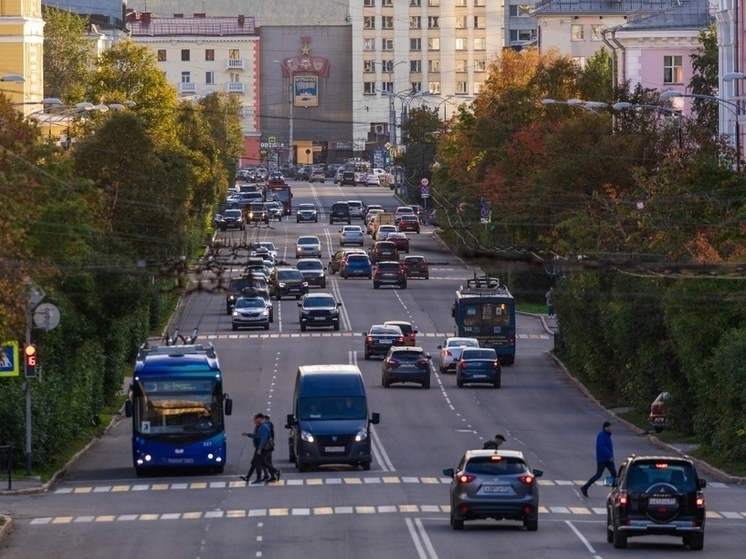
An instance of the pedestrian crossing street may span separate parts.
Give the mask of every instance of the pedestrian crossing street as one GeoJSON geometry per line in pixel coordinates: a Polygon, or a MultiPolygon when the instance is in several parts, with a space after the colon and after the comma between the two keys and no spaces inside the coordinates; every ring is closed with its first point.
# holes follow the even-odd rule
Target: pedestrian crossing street
{"type": "MultiPolygon", "coordinates": [[[[199,335],[197,339],[203,341],[212,340],[235,339],[271,339],[302,338],[363,338],[364,334],[356,332],[347,331],[345,332],[313,332],[309,333],[291,332],[256,333],[212,334],[207,334],[199,335]]],[[[547,340],[553,339],[553,336],[546,334],[519,334],[515,335],[518,339],[547,340]]],[[[444,339],[453,335],[453,333],[418,333],[418,338],[444,339]]]]}

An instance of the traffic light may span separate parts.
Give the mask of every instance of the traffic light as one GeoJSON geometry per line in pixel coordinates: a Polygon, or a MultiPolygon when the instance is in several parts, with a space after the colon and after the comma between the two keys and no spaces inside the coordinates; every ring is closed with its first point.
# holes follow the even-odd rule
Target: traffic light
{"type": "Polygon", "coordinates": [[[37,357],[37,347],[33,344],[27,344],[24,348],[24,356],[25,376],[28,378],[36,378],[37,357]]]}

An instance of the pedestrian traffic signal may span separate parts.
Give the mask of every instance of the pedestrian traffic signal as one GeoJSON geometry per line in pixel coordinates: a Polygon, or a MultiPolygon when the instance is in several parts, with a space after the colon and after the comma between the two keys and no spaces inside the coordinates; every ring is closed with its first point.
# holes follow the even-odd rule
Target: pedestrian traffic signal
{"type": "Polygon", "coordinates": [[[25,376],[28,378],[32,378],[36,377],[37,355],[37,347],[33,344],[27,344],[24,348],[24,356],[25,376]]]}

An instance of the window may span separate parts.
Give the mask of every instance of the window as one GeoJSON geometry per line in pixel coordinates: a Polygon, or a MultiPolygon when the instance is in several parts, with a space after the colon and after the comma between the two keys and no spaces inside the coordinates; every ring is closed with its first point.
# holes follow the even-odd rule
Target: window
{"type": "Polygon", "coordinates": [[[240,54],[239,49],[229,49],[229,59],[232,60],[236,60],[240,59],[240,54]]]}
{"type": "Polygon", "coordinates": [[[421,0],[410,0],[410,4],[409,2],[410,7],[417,7],[421,6],[421,0]]]}
{"type": "Polygon", "coordinates": [[[516,5],[510,5],[509,8],[509,16],[512,17],[516,17],[518,14],[518,6],[516,5]]]}
{"type": "Polygon", "coordinates": [[[459,7],[466,7],[467,5],[467,0],[456,0],[456,6],[459,7]]]}
{"type": "Polygon", "coordinates": [[[428,38],[428,50],[440,50],[440,42],[439,38],[428,38]]]}
{"type": "Polygon", "coordinates": [[[410,72],[414,72],[417,73],[422,71],[422,65],[420,60],[414,60],[410,61],[410,72]]]}
{"type": "Polygon", "coordinates": [[[535,37],[533,30],[510,30],[510,41],[515,42],[521,42],[532,41],[535,37]]]}
{"type": "Polygon", "coordinates": [[[364,94],[368,95],[372,95],[375,94],[375,82],[370,82],[366,81],[363,85],[364,85],[364,94]]]}
{"type": "Polygon", "coordinates": [[[364,63],[364,72],[367,73],[371,73],[375,72],[375,67],[376,61],[372,60],[365,60],[364,63]]]}
{"type": "Polygon", "coordinates": [[[467,16],[456,16],[455,27],[458,29],[466,29],[467,27],[467,16]]]}
{"type": "Polygon", "coordinates": [[[457,81],[456,83],[456,87],[455,91],[457,95],[467,95],[468,93],[468,86],[467,82],[463,81],[457,81]]]}
{"type": "Polygon", "coordinates": [[[440,60],[429,60],[428,63],[428,71],[433,73],[437,73],[440,72],[440,60]]]}
{"type": "Polygon", "coordinates": [[[473,91],[475,95],[481,93],[483,85],[483,83],[481,82],[474,82],[473,87],[473,91]]]}
{"type": "Polygon", "coordinates": [[[468,39],[464,37],[456,37],[455,40],[455,50],[459,51],[463,50],[467,50],[467,43],[468,39]]]}
{"type": "Polygon", "coordinates": [[[439,17],[437,16],[429,16],[428,19],[428,28],[431,29],[439,28],[439,17]]]}
{"type": "Polygon", "coordinates": [[[477,29],[482,29],[486,28],[486,17],[484,16],[475,16],[474,19],[474,28],[477,29]]]}
{"type": "Polygon", "coordinates": [[[383,39],[382,40],[382,50],[385,51],[393,51],[394,49],[394,40],[391,38],[387,39],[385,38],[383,39]]]}
{"type": "Polygon", "coordinates": [[[535,7],[532,5],[529,4],[525,5],[509,5],[509,15],[512,17],[530,17],[531,12],[535,7]]]}
{"type": "Polygon", "coordinates": [[[393,29],[394,27],[394,20],[393,16],[383,16],[382,19],[382,29],[393,29]]]}
{"type": "Polygon", "coordinates": [[[382,0],[382,6],[385,7],[393,7],[393,0],[382,0]]]}
{"type": "Polygon", "coordinates": [[[410,38],[410,51],[420,51],[421,49],[421,39],[419,38],[410,38]]]}
{"type": "Polygon", "coordinates": [[[440,0],[428,0],[428,6],[435,7],[440,6],[440,0]]]}
{"type": "Polygon", "coordinates": [[[363,6],[370,7],[374,7],[375,5],[375,0],[363,0],[363,6]]]}
{"type": "Polygon", "coordinates": [[[438,95],[440,94],[440,82],[438,81],[432,81],[428,82],[428,90],[431,94],[438,95]]]}
{"type": "Polygon", "coordinates": [[[411,89],[413,93],[421,92],[421,88],[422,86],[421,82],[412,82],[411,85],[411,89]]]}
{"type": "Polygon", "coordinates": [[[586,60],[585,57],[581,56],[579,57],[573,57],[573,61],[577,64],[579,68],[584,69],[585,69],[586,63],[585,65],[586,60]]]}
{"type": "Polygon", "coordinates": [[[382,91],[391,92],[393,92],[393,82],[382,82],[381,87],[382,91]]]}
{"type": "Polygon", "coordinates": [[[466,72],[467,70],[467,61],[465,60],[456,60],[455,63],[455,71],[458,72],[466,72]]]}
{"type": "Polygon", "coordinates": [[[181,83],[190,83],[191,81],[191,72],[189,71],[182,71],[181,74],[181,83]]]}
{"type": "Polygon", "coordinates": [[[375,29],[375,16],[365,16],[363,19],[363,28],[366,29],[375,29]]]}
{"type": "Polygon", "coordinates": [[[571,41],[584,41],[584,25],[571,25],[571,41]]]}
{"type": "Polygon", "coordinates": [[[207,71],[205,74],[205,83],[208,84],[212,85],[216,84],[215,77],[215,72],[213,71],[207,71]]]}
{"type": "Polygon", "coordinates": [[[186,49],[182,49],[184,50],[181,50],[181,61],[190,61],[190,50],[186,49]]]}
{"type": "Polygon", "coordinates": [[[364,45],[363,50],[368,51],[374,51],[375,49],[375,38],[368,38],[364,39],[364,45]]]}
{"type": "Polygon", "coordinates": [[[205,61],[214,61],[215,59],[215,53],[214,49],[206,49],[205,52],[205,61]]]}
{"type": "Polygon", "coordinates": [[[601,24],[592,24],[591,27],[591,33],[592,31],[591,40],[594,41],[599,41],[603,40],[603,36],[605,28],[605,26],[601,24]]]}
{"type": "Polygon", "coordinates": [[[482,37],[477,37],[479,38],[474,38],[474,50],[480,51],[481,50],[486,50],[486,38],[482,37]]]}
{"type": "Polygon", "coordinates": [[[385,60],[381,62],[382,68],[382,72],[384,72],[388,73],[393,72],[394,68],[394,64],[393,60],[385,60]]]}
{"type": "Polygon", "coordinates": [[[664,68],[664,83],[669,84],[679,84],[683,83],[683,71],[682,56],[663,56],[664,60],[663,64],[664,68]]]}
{"type": "Polygon", "coordinates": [[[421,17],[419,16],[411,16],[409,21],[409,25],[410,29],[420,29],[421,27],[421,17]]]}
{"type": "Polygon", "coordinates": [[[485,5],[485,0],[474,0],[474,6],[479,7],[484,7],[485,5]]]}
{"type": "Polygon", "coordinates": [[[486,61],[484,60],[475,60],[473,66],[474,71],[477,72],[485,72],[486,70],[486,61]]]}
{"type": "Polygon", "coordinates": [[[167,61],[167,51],[165,50],[158,50],[157,53],[157,59],[159,62],[163,62],[167,61]]]}

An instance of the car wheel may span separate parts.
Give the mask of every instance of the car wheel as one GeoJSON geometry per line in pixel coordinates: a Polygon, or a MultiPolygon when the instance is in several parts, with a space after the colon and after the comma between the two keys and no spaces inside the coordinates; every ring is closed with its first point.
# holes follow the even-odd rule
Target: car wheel
{"type": "Polygon", "coordinates": [[[463,388],[464,384],[463,380],[457,377],[457,387],[462,388],[463,388]]]}
{"type": "Polygon", "coordinates": [[[689,549],[695,551],[702,551],[704,544],[704,534],[697,534],[690,536],[689,543],[689,549]]]}
{"type": "Polygon", "coordinates": [[[327,282],[323,281],[320,286],[323,289],[327,288],[326,287],[326,283],[327,282]]]}
{"type": "Polygon", "coordinates": [[[516,357],[512,356],[510,357],[505,358],[505,363],[508,365],[513,365],[516,357]]]}
{"type": "Polygon", "coordinates": [[[296,461],[296,457],[294,449],[294,446],[291,444],[288,445],[288,450],[289,462],[293,463],[296,461]]]}
{"type": "Polygon", "coordinates": [[[655,426],[654,429],[655,433],[662,433],[664,430],[664,428],[660,426],[655,426]]]}
{"type": "Polygon", "coordinates": [[[282,297],[280,293],[279,292],[275,294],[276,300],[280,301],[282,297]]]}
{"type": "Polygon", "coordinates": [[[318,218],[317,218],[313,221],[316,223],[318,223],[318,218]]]}
{"type": "Polygon", "coordinates": [[[613,547],[619,549],[625,549],[627,546],[627,536],[621,533],[618,529],[614,524],[613,529],[612,539],[613,547]]]}
{"type": "Polygon", "coordinates": [[[296,219],[296,223],[300,223],[300,219],[296,219]]]}
{"type": "Polygon", "coordinates": [[[349,226],[351,223],[351,219],[348,218],[347,223],[349,226]]]}
{"type": "Polygon", "coordinates": [[[233,323],[232,328],[233,331],[237,331],[238,330],[238,326],[234,324],[233,323]]]}
{"type": "Polygon", "coordinates": [[[307,326],[305,324],[301,324],[300,327],[300,328],[302,332],[306,331],[307,326]]]}
{"type": "Polygon", "coordinates": [[[459,519],[455,518],[452,512],[451,511],[450,523],[454,530],[459,530],[459,531],[464,529],[464,521],[459,519]]]}
{"type": "Polygon", "coordinates": [[[265,331],[269,330],[270,326],[268,322],[267,324],[264,325],[264,329],[265,331]]]}
{"type": "Polygon", "coordinates": [[[269,320],[270,323],[272,323],[274,322],[273,311],[270,311],[269,320]]]}
{"type": "Polygon", "coordinates": [[[613,537],[611,516],[609,512],[607,511],[606,537],[607,543],[613,543],[613,537]]]}
{"type": "Polygon", "coordinates": [[[335,323],[333,327],[334,331],[338,331],[340,330],[340,326],[339,323],[335,323]]]}
{"type": "Polygon", "coordinates": [[[494,388],[501,388],[501,374],[498,374],[497,379],[495,380],[493,384],[494,388]]]}
{"type": "Polygon", "coordinates": [[[365,352],[364,355],[364,359],[366,360],[370,360],[371,357],[369,353],[365,352]]]}
{"type": "Polygon", "coordinates": [[[406,289],[407,287],[407,283],[406,281],[402,283],[401,284],[401,289],[406,289]]]}
{"type": "Polygon", "coordinates": [[[372,279],[372,275],[370,273],[367,277],[368,280],[371,280],[372,279]]]}
{"type": "Polygon", "coordinates": [[[425,280],[429,280],[429,273],[425,275],[424,278],[425,280]]]}
{"type": "Polygon", "coordinates": [[[300,300],[301,296],[300,295],[296,295],[296,300],[300,300]]]}
{"type": "Polygon", "coordinates": [[[370,471],[371,467],[371,462],[363,462],[361,465],[363,470],[366,471],[370,471]]]}
{"type": "Polygon", "coordinates": [[[523,524],[527,531],[537,531],[538,529],[538,519],[539,518],[536,516],[525,518],[523,524]]]}
{"type": "Polygon", "coordinates": [[[430,387],[430,381],[429,377],[426,381],[422,382],[421,386],[425,389],[429,389],[430,387]]]}
{"type": "Polygon", "coordinates": [[[300,472],[306,472],[308,469],[308,464],[300,461],[296,459],[296,467],[299,471],[300,472]]]}

